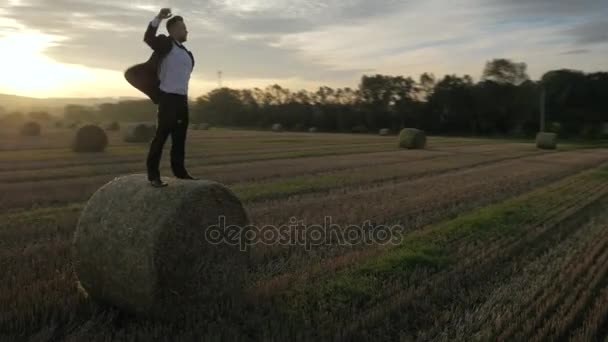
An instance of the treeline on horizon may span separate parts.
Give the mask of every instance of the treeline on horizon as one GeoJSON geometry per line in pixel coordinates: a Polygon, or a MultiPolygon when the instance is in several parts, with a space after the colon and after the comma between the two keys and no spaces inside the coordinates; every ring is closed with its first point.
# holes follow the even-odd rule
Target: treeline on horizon
{"type": "MultiPolygon", "coordinates": [[[[375,132],[384,127],[396,132],[404,127],[415,127],[433,134],[491,136],[532,136],[539,132],[541,93],[545,92],[546,130],[558,133],[562,137],[602,138],[607,136],[608,116],[608,72],[587,73],[567,69],[553,70],[546,73],[537,81],[529,80],[526,63],[517,63],[507,59],[495,59],[486,63],[481,80],[477,83],[469,76],[448,75],[438,80],[433,74],[423,73],[417,81],[410,77],[379,75],[363,76],[357,89],[321,87],[315,92],[303,90],[295,92],[277,85],[268,86],[264,89],[241,89],[219,88],[195,99],[190,106],[190,122],[232,127],[268,129],[272,124],[279,123],[289,130],[300,131],[315,126],[319,131],[336,132],[375,132]]],[[[64,120],[81,122],[136,121],[152,121],[156,119],[156,107],[148,100],[131,100],[91,107],[72,105],[65,106],[64,120]]]]}

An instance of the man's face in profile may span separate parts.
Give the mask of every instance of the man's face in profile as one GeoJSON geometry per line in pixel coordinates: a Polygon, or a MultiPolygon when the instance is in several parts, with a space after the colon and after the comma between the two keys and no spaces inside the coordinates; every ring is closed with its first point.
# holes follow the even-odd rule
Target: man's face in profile
{"type": "Polygon", "coordinates": [[[173,35],[177,41],[181,42],[185,42],[187,39],[188,32],[185,23],[182,21],[175,23],[172,28],[173,34],[173,35]]]}

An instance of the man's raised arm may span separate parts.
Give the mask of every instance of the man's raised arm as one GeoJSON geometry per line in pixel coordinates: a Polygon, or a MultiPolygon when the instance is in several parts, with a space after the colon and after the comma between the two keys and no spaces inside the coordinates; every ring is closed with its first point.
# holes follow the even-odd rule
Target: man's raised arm
{"type": "Polygon", "coordinates": [[[171,17],[170,9],[164,7],[159,13],[149,24],[144,35],[144,42],[150,46],[154,51],[167,52],[171,47],[171,39],[165,35],[161,35],[157,36],[157,31],[160,24],[162,20],[171,17]]]}

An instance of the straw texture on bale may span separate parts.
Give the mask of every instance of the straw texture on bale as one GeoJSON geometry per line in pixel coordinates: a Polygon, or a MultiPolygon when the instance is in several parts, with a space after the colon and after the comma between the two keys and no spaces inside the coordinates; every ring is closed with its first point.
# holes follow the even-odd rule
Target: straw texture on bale
{"type": "Polygon", "coordinates": [[[153,188],[148,183],[146,175],[138,174],[116,178],[96,191],[86,205],[79,219],[73,241],[75,270],[81,285],[90,297],[99,302],[109,304],[128,312],[154,318],[173,320],[188,313],[204,311],[206,305],[212,306],[219,298],[231,298],[239,293],[248,270],[249,256],[248,251],[241,251],[238,245],[210,240],[207,228],[219,224],[224,216],[225,227],[245,227],[248,223],[247,215],[240,201],[229,189],[218,183],[204,180],[191,181],[168,178],[169,187],[153,188]]]}
{"type": "Polygon", "coordinates": [[[283,126],[281,124],[277,123],[276,123],[272,125],[272,131],[276,132],[280,132],[283,131],[283,126]]]}
{"type": "Polygon", "coordinates": [[[23,125],[20,133],[24,136],[39,136],[41,133],[41,125],[35,122],[28,122],[23,125]]]}
{"type": "Polygon", "coordinates": [[[543,132],[539,132],[537,135],[536,140],[536,144],[539,149],[556,149],[557,145],[557,134],[555,133],[543,132]]]}
{"type": "Polygon", "coordinates": [[[383,136],[387,136],[390,135],[391,131],[389,130],[391,129],[385,128],[379,130],[379,135],[383,136]]]}
{"type": "Polygon", "coordinates": [[[421,149],[425,148],[426,144],[426,136],[424,131],[418,129],[412,128],[405,128],[400,131],[399,137],[399,147],[403,148],[412,149],[421,149]]]}
{"type": "Polygon", "coordinates": [[[145,143],[149,142],[154,138],[156,127],[152,125],[144,124],[129,125],[125,131],[124,138],[124,142],[135,143],[145,143]]]}
{"type": "Polygon", "coordinates": [[[108,143],[108,139],[106,134],[104,130],[99,127],[95,125],[86,125],[78,129],[75,136],[72,147],[75,152],[100,152],[104,151],[108,143]]]}

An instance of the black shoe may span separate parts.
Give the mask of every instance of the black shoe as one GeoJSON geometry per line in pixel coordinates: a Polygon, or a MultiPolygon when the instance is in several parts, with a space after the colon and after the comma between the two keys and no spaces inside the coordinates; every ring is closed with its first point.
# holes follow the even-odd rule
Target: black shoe
{"type": "Polygon", "coordinates": [[[155,179],[150,181],[150,185],[156,188],[160,188],[168,186],[168,184],[164,182],[160,179],[155,179]]]}

